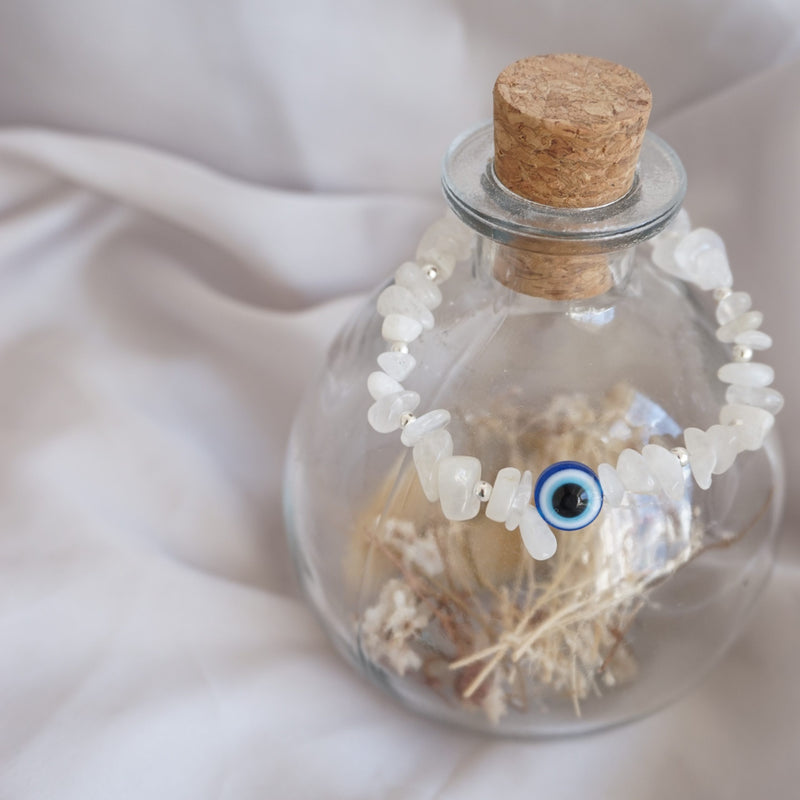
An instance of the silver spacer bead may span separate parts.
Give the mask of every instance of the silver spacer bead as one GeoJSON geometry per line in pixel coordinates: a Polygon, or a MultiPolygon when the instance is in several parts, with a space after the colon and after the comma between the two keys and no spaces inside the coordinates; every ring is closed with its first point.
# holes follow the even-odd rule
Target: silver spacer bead
{"type": "Polygon", "coordinates": [[[732,355],[735,362],[750,362],[753,356],[753,350],[748,346],[740,344],[735,344],[732,349],[732,355]]]}
{"type": "Polygon", "coordinates": [[[408,345],[404,342],[393,342],[390,346],[390,351],[395,353],[408,354],[409,350],[408,345]]]}
{"type": "Polygon", "coordinates": [[[400,424],[401,428],[405,428],[408,424],[415,420],[416,418],[414,414],[410,412],[404,412],[400,417],[400,424]]]}
{"type": "Polygon", "coordinates": [[[435,282],[439,276],[439,270],[437,266],[433,264],[429,264],[424,267],[424,274],[431,282],[435,282]]]}
{"type": "Polygon", "coordinates": [[[486,481],[481,480],[475,485],[474,492],[475,494],[481,502],[485,502],[489,500],[492,492],[492,485],[486,481]]]}
{"type": "Polygon", "coordinates": [[[689,462],[689,458],[688,451],[683,447],[676,447],[671,449],[671,453],[676,456],[682,467],[687,466],[689,462]]]}
{"type": "Polygon", "coordinates": [[[713,291],[713,297],[715,301],[720,302],[728,297],[732,292],[732,287],[719,287],[713,291]]]}

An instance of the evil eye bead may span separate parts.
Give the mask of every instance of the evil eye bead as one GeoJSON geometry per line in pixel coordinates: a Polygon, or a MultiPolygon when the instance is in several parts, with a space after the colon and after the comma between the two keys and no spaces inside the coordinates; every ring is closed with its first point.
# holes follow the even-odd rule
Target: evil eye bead
{"type": "Polygon", "coordinates": [[[535,505],[541,516],[551,527],[561,530],[570,531],[578,530],[590,524],[600,512],[603,501],[603,492],[597,475],[589,468],[580,462],[564,461],[553,464],[543,471],[536,484],[534,492],[535,505]]]}

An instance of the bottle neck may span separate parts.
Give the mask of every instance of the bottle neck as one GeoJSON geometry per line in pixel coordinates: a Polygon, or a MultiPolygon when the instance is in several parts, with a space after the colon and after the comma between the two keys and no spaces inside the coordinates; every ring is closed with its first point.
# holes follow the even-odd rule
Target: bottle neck
{"type": "Polygon", "coordinates": [[[678,212],[685,192],[685,174],[677,156],[665,143],[650,133],[645,136],[633,184],[625,195],[603,206],[580,208],[542,205],[515,194],[499,181],[495,173],[493,133],[490,124],[465,133],[453,143],[445,159],[443,174],[444,193],[456,216],[479,234],[497,243],[491,257],[492,278],[517,293],[556,301],[589,299],[607,294],[629,275],[633,246],[661,231],[678,212]]]}
{"type": "Polygon", "coordinates": [[[480,280],[498,283],[518,294],[557,304],[564,303],[577,305],[596,304],[601,297],[603,304],[610,304],[624,290],[630,278],[635,258],[635,246],[630,246],[606,253],[574,254],[550,254],[521,249],[500,243],[486,236],[478,235],[473,266],[474,273],[480,280]]]}

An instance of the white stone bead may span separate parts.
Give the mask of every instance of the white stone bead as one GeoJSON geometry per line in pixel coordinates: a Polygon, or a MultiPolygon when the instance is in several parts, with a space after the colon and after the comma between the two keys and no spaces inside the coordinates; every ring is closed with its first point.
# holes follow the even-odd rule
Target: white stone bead
{"type": "Polygon", "coordinates": [[[697,428],[687,428],[684,432],[684,441],[689,457],[689,464],[693,475],[699,487],[704,490],[710,487],[712,474],[715,464],[715,450],[705,431],[697,428]]]}
{"type": "Polygon", "coordinates": [[[751,308],[752,300],[749,294],[745,292],[733,292],[718,303],[716,311],[716,318],[719,325],[724,325],[732,321],[746,312],[751,308]]]}
{"type": "Polygon", "coordinates": [[[522,475],[511,503],[508,513],[506,517],[505,526],[508,531],[512,531],[518,527],[525,509],[529,505],[533,489],[533,477],[530,471],[526,470],[522,475]]]}
{"type": "Polygon", "coordinates": [[[375,371],[368,376],[367,385],[368,391],[374,400],[378,400],[388,395],[396,394],[403,391],[404,387],[396,380],[392,378],[382,371],[375,371]]]}
{"type": "Polygon", "coordinates": [[[752,387],[733,384],[728,387],[726,394],[726,403],[731,404],[741,404],[761,408],[774,415],[780,412],[784,404],[784,399],[780,392],[774,389],[766,387],[752,387]]]}
{"type": "Polygon", "coordinates": [[[439,220],[432,225],[423,233],[416,252],[416,260],[423,268],[427,264],[433,264],[437,266],[439,272],[437,280],[440,282],[449,278],[453,271],[456,262],[469,254],[469,245],[452,224],[445,220],[439,220]]]}
{"type": "Polygon", "coordinates": [[[431,281],[427,277],[422,269],[414,262],[404,262],[397,270],[395,274],[395,281],[397,285],[406,288],[427,308],[432,310],[438,307],[442,301],[441,290],[431,281]]]}
{"type": "Polygon", "coordinates": [[[557,549],[557,540],[552,530],[542,518],[536,508],[529,505],[524,509],[519,526],[523,544],[531,557],[537,560],[546,560],[552,557],[557,549]]]}
{"type": "Polygon", "coordinates": [[[388,433],[401,428],[401,416],[407,412],[413,412],[420,402],[420,397],[418,393],[411,391],[401,391],[394,394],[387,395],[377,400],[368,410],[368,421],[372,428],[380,433],[388,433]]]}
{"type": "Polygon", "coordinates": [[[737,426],[719,425],[712,425],[706,432],[715,454],[715,463],[711,473],[717,475],[722,474],[728,470],[733,464],[737,455],[742,449],[736,430],[737,426]]]}
{"type": "Polygon", "coordinates": [[[434,325],[434,317],[430,310],[416,298],[410,290],[404,287],[393,284],[385,288],[377,298],[377,310],[380,315],[385,317],[391,314],[398,314],[413,318],[420,322],[425,330],[431,330],[434,325]]]}
{"type": "Polygon", "coordinates": [[[642,454],[629,448],[622,451],[618,458],[616,469],[619,478],[625,488],[634,493],[650,493],[656,489],[656,482],[642,454]]]}
{"type": "Polygon", "coordinates": [[[754,362],[732,362],[722,366],[717,373],[719,379],[723,382],[749,387],[764,387],[770,385],[774,379],[774,369],[768,365],[754,362]]]}
{"type": "Polygon", "coordinates": [[[439,499],[438,483],[438,464],[441,459],[453,455],[453,441],[449,432],[443,429],[439,429],[427,434],[413,448],[413,459],[420,483],[427,500],[433,502],[439,499]]]}
{"type": "Polygon", "coordinates": [[[486,516],[490,519],[497,522],[505,522],[509,513],[515,494],[520,482],[521,476],[521,471],[511,466],[500,470],[497,474],[485,512],[486,516]]]}
{"type": "Polygon", "coordinates": [[[756,329],[763,323],[763,316],[762,312],[756,311],[749,311],[742,314],[730,322],[718,328],[716,332],[716,336],[719,341],[726,343],[733,343],[743,332],[756,329]]]}
{"type": "Polygon", "coordinates": [[[385,373],[390,377],[398,381],[403,381],[412,372],[416,365],[416,360],[412,354],[388,351],[380,354],[377,359],[378,364],[385,373]]]}
{"type": "Polygon", "coordinates": [[[686,236],[691,230],[691,221],[688,213],[685,208],[681,208],[665,229],[655,236],[652,241],[655,243],[660,239],[671,238],[679,240],[686,236]]]}
{"type": "Polygon", "coordinates": [[[606,463],[600,463],[597,469],[597,475],[603,491],[604,501],[610,505],[615,507],[621,505],[624,497],[625,489],[614,467],[606,463]]]}
{"type": "Polygon", "coordinates": [[[749,347],[753,350],[765,350],[770,348],[773,342],[771,337],[767,334],[759,330],[749,329],[736,334],[733,341],[737,344],[749,347]]]}
{"type": "Polygon", "coordinates": [[[469,456],[451,456],[443,457],[439,462],[438,477],[439,498],[443,514],[448,519],[454,521],[462,521],[474,518],[480,510],[480,500],[475,493],[474,489],[481,477],[481,463],[477,458],[469,456]]]}
{"type": "Polygon", "coordinates": [[[735,427],[739,445],[743,450],[756,450],[761,447],[766,436],[774,425],[774,416],[764,409],[746,405],[734,404],[729,404],[722,407],[720,414],[720,424],[735,427]]]}
{"type": "Polygon", "coordinates": [[[441,221],[451,235],[458,246],[457,258],[461,259],[469,256],[474,238],[474,231],[469,227],[448,207],[441,221]]]}
{"type": "Polygon", "coordinates": [[[648,468],[669,499],[675,502],[683,498],[685,491],[685,485],[683,469],[678,458],[664,447],[653,444],[644,445],[642,453],[648,468]]]}
{"type": "Polygon", "coordinates": [[[411,447],[415,445],[428,433],[435,430],[446,427],[449,423],[451,418],[450,412],[444,409],[435,409],[415,419],[407,424],[403,430],[401,436],[401,441],[403,445],[411,447]]]}
{"type": "Polygon", "coordinates": [[[422,332],[423,328],[422,324],[416,319],[400,314],[389,314],[384,320],[382,327],[382,336],[386,341],[408,343],[417,339],[422,332]]]}
{"type": "Polygon", "coordinates": [[[674,251],[674,260],[678,276],[694,283],[702,289],[707,290],[728,286],[732,283],[732,277],[723,240],[717,233],[705,228],[696,228],[680,240],[674,251]]]}
{"type": "Polygon", "coordinates": [[[691,231],[691,225],[688,214],[685,210],[681,209],[676,216],[665,229],[651,240],[653,247],[652,259],[655,264],[671,274],[675,274],[674,251],[679,241],[691,231]]]}

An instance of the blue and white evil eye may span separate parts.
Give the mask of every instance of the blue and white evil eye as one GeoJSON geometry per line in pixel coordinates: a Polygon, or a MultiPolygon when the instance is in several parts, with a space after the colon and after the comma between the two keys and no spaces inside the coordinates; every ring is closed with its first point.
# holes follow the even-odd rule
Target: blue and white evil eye
{"type": "Polygon", "coordinates": [[[544,470],[539,477],[534,490],[534,503],[541,517],[552,527],[560,530],[571,531],[578,530],[587,526],[599,515],[603,501],[603,493],[598,477],[590,468],[580,462],[570,461],[561,461],[553,464],[544,470]]]}

